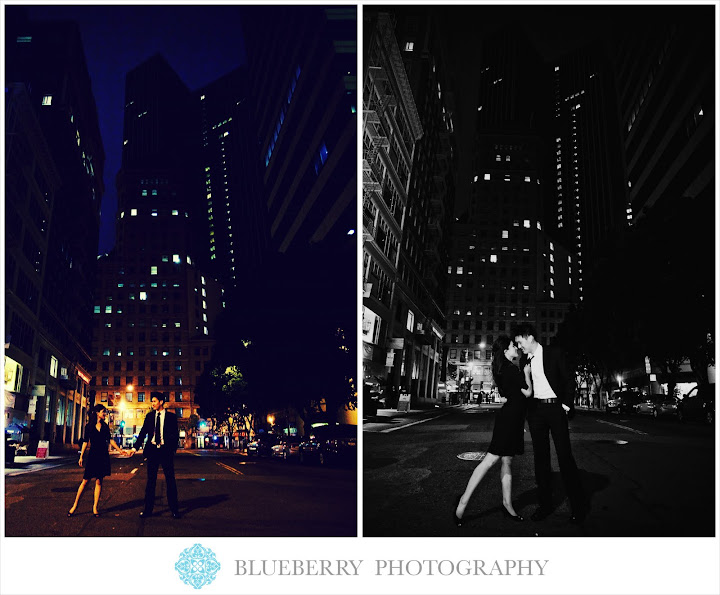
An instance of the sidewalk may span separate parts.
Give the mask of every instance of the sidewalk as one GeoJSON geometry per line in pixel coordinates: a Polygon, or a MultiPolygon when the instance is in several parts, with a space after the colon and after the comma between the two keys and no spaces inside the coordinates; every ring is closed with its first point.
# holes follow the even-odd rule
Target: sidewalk
{"type": "Polygon", "coordinates": [[[19,475],[21,474],[59,466],[72,463],[77,461],[77,457],[70,454],[62,454],[60,455],[50,455],[46,458],[40,459],[33,456],[14,456],[14,462],[5,464],[4,471],[5,476],[19,475]]]}

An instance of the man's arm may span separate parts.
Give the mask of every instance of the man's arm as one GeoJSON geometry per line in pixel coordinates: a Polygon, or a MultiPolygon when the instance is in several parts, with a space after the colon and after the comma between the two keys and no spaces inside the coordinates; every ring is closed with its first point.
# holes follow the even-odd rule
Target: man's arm
{"type": "Polygon", "coordinates": [[[147,414],[144,421],[142,428],[134,445],[132,449],[131,448],[132,453],[137,452],[142,445],[148,433],[148,429],[149,421],[150,414],[147,414]]]}

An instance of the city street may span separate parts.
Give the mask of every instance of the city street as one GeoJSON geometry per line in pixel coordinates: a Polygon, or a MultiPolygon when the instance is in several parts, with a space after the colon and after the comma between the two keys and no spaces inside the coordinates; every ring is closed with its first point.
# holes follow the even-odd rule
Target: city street
{"type": "Polygon", "coordinates": [[[175,463],[181,518],[173,519],[167,506],[163,473],[159,471],[154,516],[141,521],[139,514],[143,508],[146,473],[141,454],[130,458],[112,457],[112,475],[104,481],[99,508],[102,516],[96,519],[92,514],[92,490],[95,481],[89,482],[73,518],[66,517],[84,473],[75,460],[65,459],[60,466],[32,465],[6,471],[6,536],[161,536],[165,537],[196,536],[307,536],[355,536],[357,532],[356,469],[325,468],[263,458],[257,459],[226,451],[182,451],[176,456],[175,463]]]}
{"type": "Polygon", "coordinates": [[[380,416],[365,423],[363,435],[364,472],[363,535],[370,536],[604,536],[608,537],[713,536],[715,524],[715,427],[694,423],[682,424],[673,419],[627,416],[580,409],[569,425],[573,452],[591,508],[582,525],[570,525],[568,504],[564,494],[554,450],[551,446],[556,508],[551,516],[539,523],[528,519],[536,507],[532,444],[526,423],[525,453],[513,460],[513,497],[515,508],[526,520],[520,524],[504,519],[501,508],[500,465],[496,464],[486,475],[467,507],[462,528],[456,528],[452,520],[455,496],[462,493],[477,461],[458,459],[462,453],[484,453],[491,439],[495,406],[462,406],[380,416]]]}

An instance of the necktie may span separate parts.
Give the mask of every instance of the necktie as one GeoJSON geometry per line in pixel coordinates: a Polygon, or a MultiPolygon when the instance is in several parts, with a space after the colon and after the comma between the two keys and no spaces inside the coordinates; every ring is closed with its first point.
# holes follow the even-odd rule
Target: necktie
{"type": "Polygon", "coordinates": [[[160,414],[156,412],[155,422],[155,426],[154,441],[156,445],[160,446],[161,444],[160,417],[160,414]]]}

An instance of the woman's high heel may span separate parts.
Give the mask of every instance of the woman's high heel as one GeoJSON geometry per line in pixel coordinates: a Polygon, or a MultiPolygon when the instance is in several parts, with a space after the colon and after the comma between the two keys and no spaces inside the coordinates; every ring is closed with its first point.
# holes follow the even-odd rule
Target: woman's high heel
{"type": "Polygon", "coordinates": [[[524,520],[524,518],[518,514],[514,515],[511,514],[507,509],[504,504],[502,504],[502,508],[504,516],[513,520],[517,522],[520,522],[524,520]]]}
{"type": "Polygon", "coordinates": [[[461,527],[462,525],[462,518],[457,516],[457,507],[459,506],[461,499],[461,494],[456,497],[455,503],[455,507],[453,510],[453,519],[456,526],[457,527],[461,527]]]}

